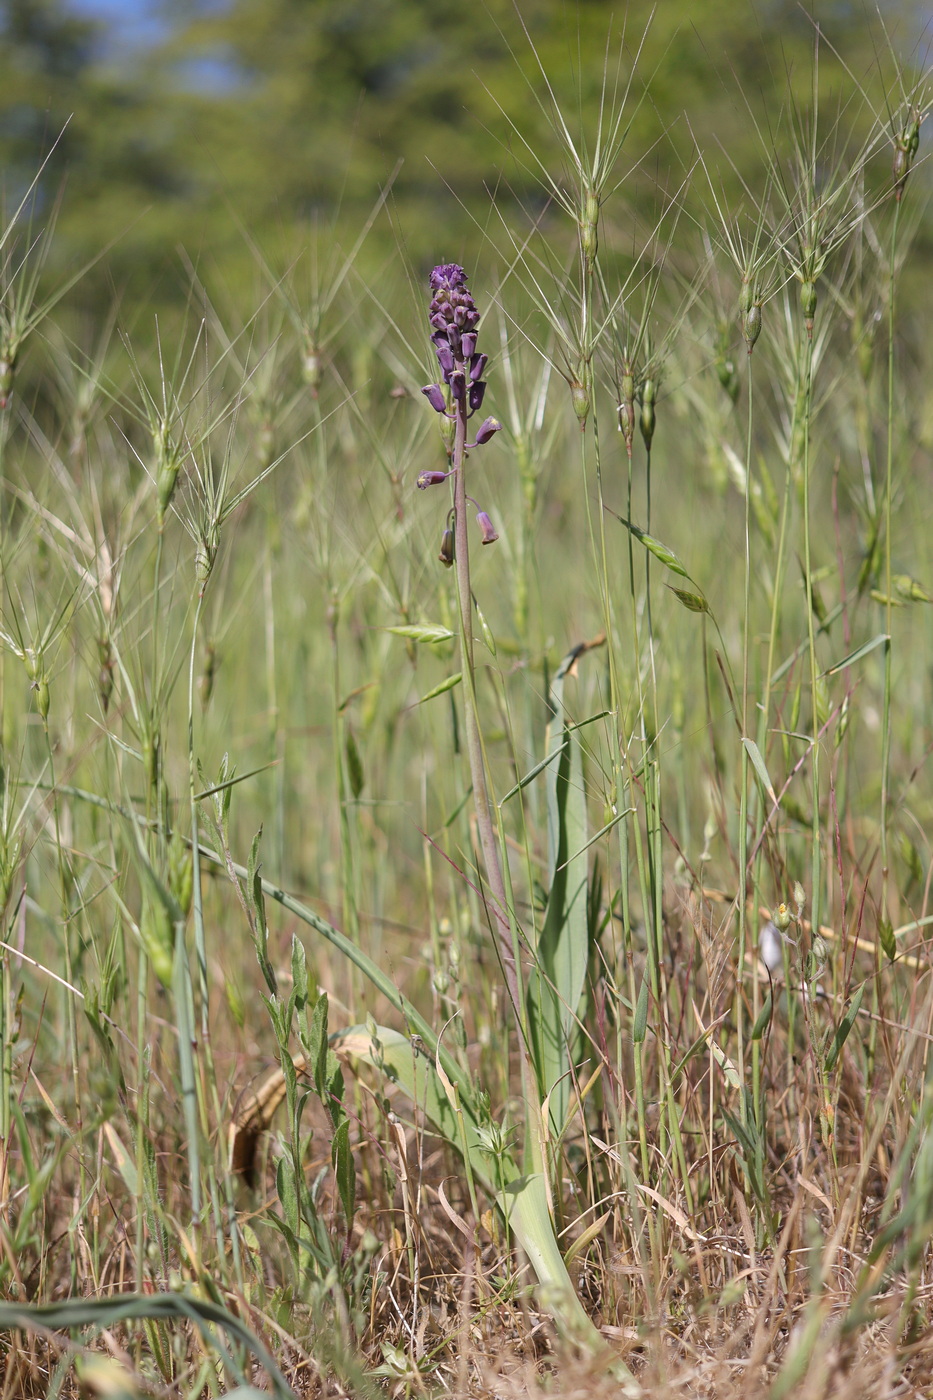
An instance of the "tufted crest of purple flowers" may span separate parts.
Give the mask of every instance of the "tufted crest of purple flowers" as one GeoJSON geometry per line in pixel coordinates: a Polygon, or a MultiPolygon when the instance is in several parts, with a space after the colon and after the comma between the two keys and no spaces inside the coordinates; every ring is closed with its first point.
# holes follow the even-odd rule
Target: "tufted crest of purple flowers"
{"type": "MultiPolygon", "coordinates": [[[[466,286],[467,276],[463,268],[454,262],[436,266],[429,277],[433,295],[429,310],[431,337],[443,381],[424,386],[421,390],[436,413],[458,424],[456,447],[448,447],[450,471],[424,471],[418,476],[417,485],[422,490],[452,478],[461,482],[465,449],[481,447],[503,426],[494,418],[486,417],[477,431],[473,442],[466,443],[466,421],[482,407],[486,386],[483,374],[489,357],[477,350],[477,332],[480,316],[471,292],[466,286]]],[[[477,516],[484,544],[494,543],[498,536],[489,516],[481,509],[477,516]]],[[[448,527],[440,556],[441,562],[449,567],[453,561],[453,535],[448,527]]],[[[462,495],[461,504],[473,497],[462,495]]]]}
{"type": "MultiPolygon", "coordinates": [[[[460,405],[466,405],[468,418],[482,407],[486,386],[482,376],[489,357],[476,350],[477,332],[480,316],[471,292],[466,286],[467,276],[460,265],[449,263],[436,266],[429,277],[433,294],[429,310],[432,340],[444,383],[448,386],[455,412],[448,412],[446,395],[440,383],[424,386],[422,392],[437,412],[455,419],[460,405]]],[[[490,427],[495,420],[487,420],[485,442],[498,428],[490,427]]]]}

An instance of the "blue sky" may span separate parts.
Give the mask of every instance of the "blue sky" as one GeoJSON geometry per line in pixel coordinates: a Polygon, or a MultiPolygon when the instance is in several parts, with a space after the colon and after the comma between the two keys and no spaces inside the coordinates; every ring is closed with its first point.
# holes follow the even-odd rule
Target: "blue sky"
{"type": "MultiPolygon", "coordinates": [[[[106,28],[106,48],[112,51],[140,46],[157,41],[165,35],[169,27],[165,20],[158,17],[160,6],[157,0],[66,0],[67,6],[75,13],[102,21],[106,28]]],[[[200,0],[201,10],[224,9],[229,0],[200,0]]]]}

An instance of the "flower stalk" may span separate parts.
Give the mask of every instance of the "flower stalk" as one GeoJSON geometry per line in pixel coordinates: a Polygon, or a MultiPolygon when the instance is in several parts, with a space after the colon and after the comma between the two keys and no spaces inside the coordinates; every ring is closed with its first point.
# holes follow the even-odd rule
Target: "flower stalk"
{"type": "MultiPolygon", "coordinates": [[[[432,298],[430,315],[435,351],[448,392],[439,385],[426,386],[423,392],[435,410],[454,421],[455,429],[448,473],[426,472],[419,477],[418,485],[423,488],[452,477],[454,494],[453,525],[453,562],[455,566],[460,620],[462,666],[465,685],[465,730],[478,830],[492,903],[491,907],[498,949],[509,996],[519,1027],[522,1023],[520,990],[497,834],[493,823],[476,701],[467,503],[466,478],[467,447],[483,446],[501,426],[495,419],[485,419],[472,444],[468,443],[468,420],[482,405],[486,383],[480,378],[488,358],[476,351],[476,328],[481,316],[466,285],[465,271],[455,263],[436,266],[431,275],[432,298]]],[[[492,544],[498,536],[487,513],[479,509],[477,516],[484,544],[492,544]]],[[[449,544],[446,530],[440,560],[448,565],[449,544]]]]}

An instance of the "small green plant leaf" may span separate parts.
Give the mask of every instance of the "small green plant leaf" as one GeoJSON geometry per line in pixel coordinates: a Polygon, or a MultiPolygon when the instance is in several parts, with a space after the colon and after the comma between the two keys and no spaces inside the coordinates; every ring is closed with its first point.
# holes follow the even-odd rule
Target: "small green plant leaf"
{"type": "Polygon", "coordinates": [[[335,1131],[332,1144],[332,1160],[339,1193],[348,1230],[352,1228],[355,1211],[356,1178],[355,1167],[350,1141],[350,1120],[345,1118],[335,1131]]]}
{"type": "Polygon", "coordinates": [[[393,626],[385,629],[391,634],[422,644],[433,644],[453,640],[455,634],[441,624],[424,624],[422,625],[403,625],[393,626]]]}
{"type": "Polygon", "coordinates": [[[825,1069],[827,1073],[831,1073],[835,1066],[841,1051],[851,1030],[860,1009],[864,993],[865,984],[863,983],[856,992],[838,1026],[825,1058],[825,1069]]]}
{"type": "Polygon", "coordinates": [[[833,675],[844,670],[890,640],[889,634],[879,634],[821,673],[824,677],[833,675]]]}
{"type": "Polygon", "coordinates": [[[892,924],[888,919],[881,917],[878,923],[878,938],[882,949],[889,961],[894,962],[897,955],[897,946],[892,924]]]}
{"type": "Polygon", "coordinates": [[[770,992],[760,1010],[750,1034],[750,1041],[760,1040],[770,1025],[773,1010],[771,993],[770,992]]]}
{"type": "Polygon", "coordinates": [[[633,1044],[642,1044],[646,1037],[649,997],[649,979],[647,971],[643,977],[636,1005],[633,1027],[633,1044]]]}
{"type": "Polygon", "coordinates": [[[777,805],[777,798],[775,790],[762,755],[756,743],[751,739],[743,737],[742,741],[765,793],[773,805],[777,805]]]}
{"type": "Polygon", "coordinates": [[[447,678],[437,686],[421,697],[417,703],[422,704],[453,689],[460,684],[463,674],[459,672],[447,678]]]}
{"type": "Polygon", "coordinates": [[[365,778],[362,760],[352,726],[347,723],[345,733],[345,750],[347,769],[347,776],[351,792],[355,799],[360,798],[365,782],[365,778]]]}

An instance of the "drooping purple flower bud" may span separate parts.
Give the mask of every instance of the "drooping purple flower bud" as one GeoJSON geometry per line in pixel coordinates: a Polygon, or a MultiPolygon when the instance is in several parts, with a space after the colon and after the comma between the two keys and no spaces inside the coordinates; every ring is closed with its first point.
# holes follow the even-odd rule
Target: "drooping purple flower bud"
{"type": "Polygon", "coordinates": [[[439,554],[439,560],[448,569],[454,564],[454,536],[453,531],[448,528],[443,532],[442,541],[439,554]]]}
{"type": "Polygon", "coordinates": [[[499,536],[494,527],[490,518],[486,512],[481,511],[476,515],[477,522],[480,526],[483,535],[482,542],[484,546],[492,543],[498,540],[499,536]]]}
{"type": "Polygon", "coordinates": [[[440,335],[445,335],[448,327],[448,319],[442,311],[439,311],[430,317],[430,323],[440,335]]]}
{"type": "Polygon", "coordinates": [[[466,396],[466,382],[464,373],[461,371],[456,371],[450,375],[449,381],[451,392],[455,401],[460,402],[464,400],[466,396]]]}
{"type": "Polygon", "coordinates": [[[439,470],[426,470],[419,474],[416,482],[418,489],[424,490],[431,486],[438,485],[447,480],[451,473],[444,472],[439,470]]]}
{"type": "Polygon", "coordinates": [[[443,342],[435,347],[435,352],[441,369],[444,374],[445,378],[449,383],[449,375],[454,371],[454,358],[448,342],[445,337],[443,342]]]}
{"type": "Polygon", "coordinates": [[[443,392],[440,386],[436,384],[431,384],[426,386],[422,387],[421,392],[428,400],[437,413],[445,413],[447,409],[446,400],[443,392]]]}
{"type": "Polygon", "coordinates": [[[461,340],[462,353],[465,359],[472,359],[475,352],[477,336],[475,332],[470,331],[462,335],[461,340]]]}
{"type": "Polygon", "coordinates": [[[493,417],[487,417],[481,425],[476,434],[474,446],[478,446],[483,445],[493,437],[495,433],[502,429],[502,424],[493,417]]]}
{"type": "Polygon", "coordinates": [[[486,385],[485,381],[480,380],[470,384],[468,401],[471,412],[476,412],[481,408],[485,392],[486,385]]]}
{"type": "Polygon", "coordinates": [[[449,325],[447,333],[449,346],[455,356],[462,358],[462,346],[460,330],[454,325],[449,325]]]}
{"type": "Polygon", "coordinates": [[[473,381],[480,380],[488,360],[488,356],[484,354],[474,354],[470,356],[470,376],[473,381]]]}

